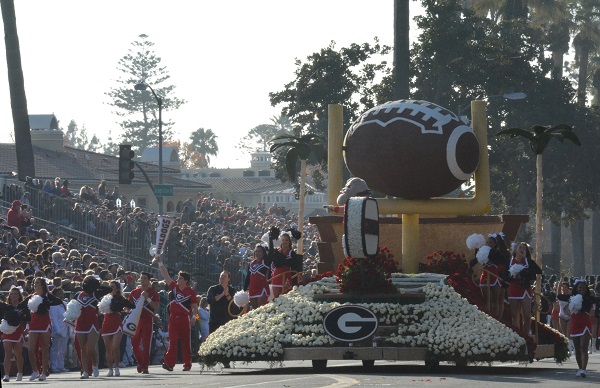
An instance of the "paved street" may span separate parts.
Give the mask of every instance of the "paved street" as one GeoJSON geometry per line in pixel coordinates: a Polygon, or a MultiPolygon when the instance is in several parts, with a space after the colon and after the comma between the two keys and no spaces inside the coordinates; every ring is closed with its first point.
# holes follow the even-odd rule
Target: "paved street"
{"type": "MultiPolygon", "coordinates": [[[[442,364],[435,373],[428,372],[422,363],[410,362],[392,362],[378,361],[370,371],[365,370],[359,361],[331,361],[324,373],[314,373],[310,361],[287,361],[282,365],[272,366],[264,362],[249,364],[235,363],[230,370],[217,368],[200,372],[200,368],[196,363],[191,372],[181,372],[181,365],[177,366],[174,372],[167,372],[159,366],[151,366],[149,375],[140,375],[132,367],[122,369],[122,376],[117,378],[92,378],[80,381],[78,373],[74,372],[52,375],[44,382],[31,382],[27,381],[3,383],[2,387],[15,386],[50,385],[60,387],[102,387],[106,388],[108,384],[113,387],[172,386],[199,386],[203,388],[218,387],[334,387],[392,387],[435,386],[453,388],[464,388],[474,385],[485,384],[485,388],[496,387],[529,387],[533,384],[549,388],[561,388],[577,386],[600,386],[600,353],[590,355],[587,379],[574,377],[576,371],[574,358],[559,366],[549,359],[525,365],[513,364],[501,364],[490,366],[474,366],[463,368],[442,364]]],[[[101,376],[105,374],[103,369],[101,376]]]]}

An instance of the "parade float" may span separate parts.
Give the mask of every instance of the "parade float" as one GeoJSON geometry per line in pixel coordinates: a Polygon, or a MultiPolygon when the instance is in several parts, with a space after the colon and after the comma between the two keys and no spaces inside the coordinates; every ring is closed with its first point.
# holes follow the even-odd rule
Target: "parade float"
{"type": "Polygon", "coordinates": [[[344,209],[343,234],[338,240],[346,256],[333,271],[315,276],[263,306],[228,322],[209,336],[199,349],[200,364],[207,367],[230,361],[252,362],[259,361],[311,360],[315,369],[323,369],[329,360],[362,360],[364,367],[372,366],[376,360],[401,360],[424,361],[427,366],[434,367],[443,361],[460,365],[500,362],[530,362],[537,359],[552,358],[561,363],[568,357],[566,337],[544,325],[535,323],[535,337],[520,334],[510,327],[510,319],[495,319],[482,311],[481,293],[464,255],[446,251],[435,252],[425,257],[419,257],[419,215],[464,215],[483,214],[489,211],[489,173],[487,154],[487,127],[483,100],[472,102],[473,128],[464,125],[454,113],[428,102],[403,100],[384,104],[365,112],[350,128],[343,143],[343,156],[351,173],[388,198],[374,200],[363,193],[359,196],[346,198],[341,179],[341,106],[329,106],[329,202],[344,209]],[[381,247],[379,236],[379,214],[396,214],[402,217],[401,250],[398,261],[387,247],[381,247]],[[459,187],[475,173],[475,195],[470,198],[439,198],[459,187]]]}

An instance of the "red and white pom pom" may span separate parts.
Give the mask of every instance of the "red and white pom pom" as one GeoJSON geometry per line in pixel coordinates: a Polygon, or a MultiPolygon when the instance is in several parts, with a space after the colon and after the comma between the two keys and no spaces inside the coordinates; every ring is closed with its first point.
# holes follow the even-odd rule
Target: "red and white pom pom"
{"type": "Polygon", "coordinates": [[[514,278],[518,277],[520,273],[520,272],[526,267],[520,264],[515,264],[511,266],[510,265],[509,271],[510,275],[514,278]]]}
{"type": "Polygon", "coordinates": [[[103,314],[107,314],[111,312],[110,306],[112,302],[113,296],[110,294],[106,294],[101,300],[98,304],[98,308],[99,312],[103,314]]]}
{"type": "Polygon", "coordinates": [[[480,248],[479,249],[476,255],[477,260],[481,265],[485,265],[488,263],[489,259],[489,254],[491,250],[490,246],[485,245],[480,248]]]}
{"type": "Polygon", "coordinates": [[[484,236],[480,234],[472,234],[466,239],[466,243],[467,247],[471,250],[478,249],[482,247],[486,244],[486,240],[484,236]]]}
{"type": "Polygon", "coordinates": [[[580,294],[576,294],[578,295],[571,296],[569,302],[569,310],[573,313],[578,313],[581,309],[582,308],[583,296],[580,294]]]}
{"type": "Polygon", "coordinates": [[[1,332],[8,335],[12,334],[17,330],[18,326],[13,326],[9,325],[7,321],[4,319],[2,319],[0,323],[0,332],[1,332]]]}
{"type": "Polygon", "coordinates": [[[247,291],[239,291],[235,293],[233,298],[234,302],[237,306],[241,308],[247,305],[250,301],[249,294],[247,291]]]}
{"type": "Polygon", "coordinates": [[[63,316],[66,320],[71,321],[75,321],[81,314],[81,305],[76,299],[72,299],[67,305],[66,310],[63,314],[63,316]]]}
{"type": "Polygon", "coordinates": [[[32,313],[36,313],[38,309],[38,308],[43,301],[43,298],[39,295],[35,295],[31,297],[28,302],[28,307],[29,309],[32,313]]]}

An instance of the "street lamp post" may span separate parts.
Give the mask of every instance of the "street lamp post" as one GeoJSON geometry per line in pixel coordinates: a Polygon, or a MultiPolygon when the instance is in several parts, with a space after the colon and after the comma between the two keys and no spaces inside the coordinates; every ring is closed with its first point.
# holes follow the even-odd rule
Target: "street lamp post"
{"type": "MultiPolygon", "coordinates": [[[[518,100],[526,98],[528,96],[522,92],[516,92],[514,93],[502,94],[489,96],[484,99],[488,100],[498,98],[503,98],[509,100],[518,100]]],[[[464,122],[468,124],[469,121],[468,118],[462,118],[462,114],[471,107],[470,102],[464,106],[460,107],[459,108],[457,116],[464,122]]]]}
{"type": "MultiPolygon", "coordinates": [[[[149,88],[153,95],[158,105],[159,119],[158,125],[159,131],[158,147],[159,155],[159,185],[163,185],[163,150],[162,119],[162,99],[155,92],[152,87],[144,82],[141,82],[135,85],[135,90],[143,91],[149,88]]],[[[163,197],[159,196],[157,199],[159,207],[159,214],[162,215],[163,213],[163,197]]]]}

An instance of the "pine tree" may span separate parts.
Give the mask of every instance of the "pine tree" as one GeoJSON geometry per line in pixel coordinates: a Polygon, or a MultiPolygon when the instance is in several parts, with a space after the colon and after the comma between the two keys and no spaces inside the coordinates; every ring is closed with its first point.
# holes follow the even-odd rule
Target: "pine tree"
{"type": "MultiPolygon", "coordinates": [[[[127,54],[119,60],[117,68],[124,74],[117,80],[118,86],[106,93],[112,100],[109,104],[115,108],[114,112],[121,120],[119,124],[123,131],[117,140],[120,143],[132,144],[138,156],[146,147],[158,145],[158,103],[150,91],[139,91],[133,89],[136,84],[143,82],[151,86],[157,95],[162,99],[163,121],[162,129],[164,142],[172,139],[174,122],[165,117],[165,112],[176,110],[187,101],[178,98],[173,95],[175,86],[167,84],[170,77],[165,66],[161,66],[161,58],[156,55],[153,50],[154,43],[149,40],[147,35],[142,34],[133,43],[127,54]]],[[[106,150],[114,153],[119,149],[113,144],[107,144],[106,150]]]]}

